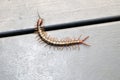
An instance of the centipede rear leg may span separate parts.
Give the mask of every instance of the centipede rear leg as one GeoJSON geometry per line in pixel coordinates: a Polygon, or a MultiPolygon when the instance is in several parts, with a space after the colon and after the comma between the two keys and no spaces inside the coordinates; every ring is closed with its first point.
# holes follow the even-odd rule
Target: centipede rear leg
{"type": "Polygon", "coordinates": [[[88,44],[83,42],[89,38],[89,36],[88,36],[86,37],[82,40],[81,39],[80,43],[85,45],[87,46],[91,46],[88,44]]]}

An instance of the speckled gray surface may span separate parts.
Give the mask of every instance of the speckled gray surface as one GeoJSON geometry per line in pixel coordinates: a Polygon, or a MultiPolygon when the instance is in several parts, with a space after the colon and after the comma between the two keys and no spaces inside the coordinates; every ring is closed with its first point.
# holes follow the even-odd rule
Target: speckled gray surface
{"type": "MultiPolygon", "coordinates": [[[[73,38],[77,38],[81,34],[83,35],[82,38],[89,35],[90,37],[86,42],[92,45],[93,46],[87,47],[82,45],[80,46],[80,50],[74,49],[65,49],[61,51],[59,50],[49,49],[49,47],[44,47],[44,44],[40,44],[35,37],[36,37],[36,34],[32,34],[26,35],[0,39],[0,80],[119,80],[120,78],[120,67],[119,69],[120,63],[120,27],[120,22],[113,22],[115,23],[110,23],[97,25],[87,26],[83,28],[75,28],[52,31],[51,31],[47,33],[56,37],[63,38],[68,36],[73,38]]],[[[61,23],[66,22],[88,19],[107,16],[118,15],[120,14],[120,1],[118,0],[73,0],[36,0],[0,0],[0,31],[4,31],[11,30],[28,28],[32,27],[36,24],[37,16],[37,10],[44,19],[45,20],[44,25],[61,23]]]]}

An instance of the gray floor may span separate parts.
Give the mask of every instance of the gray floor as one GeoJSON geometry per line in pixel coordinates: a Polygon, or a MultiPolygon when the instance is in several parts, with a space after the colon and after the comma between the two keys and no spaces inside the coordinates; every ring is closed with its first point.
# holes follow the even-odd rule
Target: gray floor
{"type": "MultiPolygon", "coordinates": [[[[44,44],[40,44],[35,37],[36,37],[36,34],[32,34],[26,35],[0,39],[0,80],[120,80],[120,67],[119,69],[120,63],[120,22],[116,22],[112,23],[109,23],[97,25],[87,26],[83,28],[74,28],[48,32],[48,34],[57,37],[61,38],[68,37],[77,38],[82,34],[82,38],[89,35],[91,37],[85,42],[91,44],[91,46],[87,47],[83,45],[80,46],[80,50],[76,49],[65,49],[61,51],[59,50],[49,49],[49,47],[44,47],[44,44]]],[[[38,0],[0,0],[0,31],[3,31],[19,29],[30,28],[34,27],[38,18],[37,15],[37,11],[39,12],[42,18],[44,18],[44,25],[47,25],[67,22],[88,19],[108,16],[119,15],[120,13],[120,0],[38,0]]]]}

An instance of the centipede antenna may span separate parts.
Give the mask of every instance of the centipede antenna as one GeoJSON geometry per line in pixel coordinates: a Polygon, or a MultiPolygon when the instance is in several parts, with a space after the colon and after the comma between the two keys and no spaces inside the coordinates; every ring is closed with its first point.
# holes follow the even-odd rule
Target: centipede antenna
{"type": "Polygon", "coordinates": [[[40,20],[41,17],[38,11],[37,10],[37,14],[40,20]]]}
{"type": "MultiPolygon", "coordinates": [[[[120,15],[116,15],[118,16],[112,16],[100,18],[91,19],[80,21],[76,21],[68,23],[57,24],[44,26],[45,31],[49,31],[54,30],[63,29],[77,27],[81,27],[89,25],[93,25],[98,24],[111,22],[120,21],[120,15]]],[[[36,31],[35,28],[28,28],[28,29],[14,30],[12,31],[0,32],[0,38],[10,37],[11,36],[15,36],[29,34],[34,33],[36,31]]],[[[39,14],[38,12],[38,17],[41,18],[39,14]]]]}

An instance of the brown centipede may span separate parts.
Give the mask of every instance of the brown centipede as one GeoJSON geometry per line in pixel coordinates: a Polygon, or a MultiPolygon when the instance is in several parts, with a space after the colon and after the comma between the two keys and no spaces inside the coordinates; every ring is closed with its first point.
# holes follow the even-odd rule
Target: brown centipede
{"type": "Polygon", "coordinates": [[[37,25],[36,23],[37,28],[36,26],[37,33],[39,37],[39,39],[40,39],[46,43],[47,44],[53,46],[63,47],[66,46],[71,46],[79,44],[83,44],[87,46],[88,46],[90,45],[83,42],[89,38],[89,36],[85,37],[82,41],[80,38],[80,37],[77,39],[63,39],[59,40],[55,38],[48,36],[44,29],[43,25],[42,27],[43,21],[43,20],[38,14],[39,18],[37,21],[37,25]]]}

